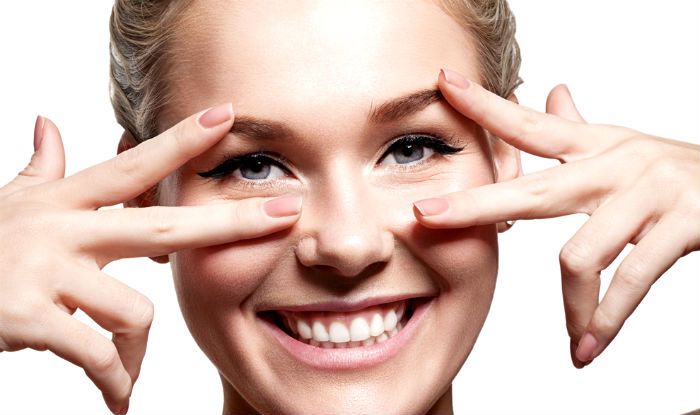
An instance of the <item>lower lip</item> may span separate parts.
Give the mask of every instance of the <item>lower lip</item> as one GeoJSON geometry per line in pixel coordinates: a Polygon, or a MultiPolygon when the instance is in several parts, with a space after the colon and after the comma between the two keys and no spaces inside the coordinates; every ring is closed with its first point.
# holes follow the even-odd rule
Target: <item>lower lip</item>
{"type": "Polygon", "coordinates": [[[327,349],[314,346],[298,341],[287,334],[272,322],[262,319],[263,326],[282,346],[288,353],[298,360],[317,369],[328,370],[336,370],[359,369],[374,366],[386,361],[398,353],[416,331],[423,318],[434,302],[434,298],[417,306],[407,324],[397,334],[383,342],[372,345],[338,349],[327,349]]]}

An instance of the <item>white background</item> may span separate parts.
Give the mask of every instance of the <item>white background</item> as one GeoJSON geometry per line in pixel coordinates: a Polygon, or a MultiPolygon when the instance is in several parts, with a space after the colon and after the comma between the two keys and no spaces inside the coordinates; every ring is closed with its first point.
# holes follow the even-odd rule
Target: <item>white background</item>
{"type": "MultiPolygon", "coordinates": [[[[501,238],[501,269],[493,307],[477,344],[454,385],[455,413],[586,413],[678,414],[700,407],[700,252],[681,259],[653,288],[607,351],[586,369],[576,371],[570,363],[557,260],[559,249],[585,220],[583,216],[519,223],[501,238]]],[[[700,143],[700,1],[540,1],[512,0],[523,58],[522,76],[526,83],[517,91],[522,104],[542,110],[548,90],[560,81],[568,84],[581,111],[589,122],[619,124],[658,135],[700,143]]],[[[4,2],[0,15],[0,118],[1,122],[0,181],[8,182],[31,158],[34,120],[38,112],[53,119],[64,134],[68,175],[114,155],[121,130],[115,123],[108,97],[108,23],[111,1],[43,1],[4,2]]],[[[183,323],[172,286],[170,268],[143,258],[113,262],[104,270],[145,294],[155,303],[156,311],[148,352],[131,400],[131,414],[178,413],[220,413],[222,400],[217,372],[193,342],[183,323]]],[[[0,413],[108,414],[98,391],[80,369],[47,352],[25,351],[0,354],[0,413]]],[[[525,155],[524,164],[526,173],[557,163],[525,155]]],[[[603,287],[607,286],[611,272],[605,272],[603,287]]]]}

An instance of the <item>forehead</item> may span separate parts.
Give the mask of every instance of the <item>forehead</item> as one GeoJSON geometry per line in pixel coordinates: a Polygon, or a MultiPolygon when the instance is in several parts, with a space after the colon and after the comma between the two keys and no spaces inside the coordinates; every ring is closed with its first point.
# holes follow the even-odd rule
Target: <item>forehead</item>
{"type": "Polygon", "coordinates": [[[465,30],[433,2],[425,0],[403,1],[356,0],[350,1],[307,1],[273,0],[229,1],[197,0],[191,5],[174,41],[174,57],[169,70],[173,101],[166,111],[167,124],[172,124],[194,112],[220,102],[233,101],[235,110],[289,122],[318,120],[319,115],[330,123],[363,120],[373,104],[419,89],[435,87],[439,69],[444,66],[459,70],[475,79],[479,79],[475,54],[465,30]]]}

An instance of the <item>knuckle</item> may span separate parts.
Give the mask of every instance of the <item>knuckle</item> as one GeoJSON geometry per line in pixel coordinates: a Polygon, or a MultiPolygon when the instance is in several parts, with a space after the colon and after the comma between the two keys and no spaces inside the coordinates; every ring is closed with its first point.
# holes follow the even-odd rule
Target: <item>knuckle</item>
{"type": "Polygon", "coordinates": [[[550,191],[551,185],[548,179],[544,174],[539,173],[535,173],[523,177],[527,177],[527,192],[535,206],[545,207],[543,205],[547,199],[548,192],[550,191]]]}
{"type": "Polygon", "coordinates": [[[101,339],[97,345],[93,345],[87,349],[88,353],[86,359],[87,366],[98,373],[102,373],[109,372],[117,368],[121,363],[119,355],[117,350],[113,343],[109,342],[105,339],[101,339]]]}
{"type": "Polygon", "coordinates": [[[523,139],[536,136],[542,131],[543,127],[543,118],[541,114],[533,109],[527,107],[523,107],[524,110],[521,121],[519,124],[518,136],[523,139]]]}
{"type": "Polygon", "coordinates": [[[637,261],[628,260],[623,262],[619,267],[616,273],[616,277],[624,289],[634,292],[644,292],[649,288],[646,282],[645,282],[643,266],[637,261]]]}
{"type": "Polygon", "coordinates": [[[622,138],[611,148],[613,152],[619,161],[619,157],[633,157],[641,161],[648,160],[653,160],[659,157],[659,142],[649,137],[642,136],[637,132],[633,130],[629,130],[622,133],[621,132],[622,138]]]}
{"type": "Polygon", "coordinates": [[[594,316],[593,320],[593,324],[594,330],[598,333],[605,334],[607,338],[611,333],[616,333],[618,326],[613,317],[608,312],[605,308],[599,307],[594,316]]]}
{"type": "Polygon", "coordinates": [[[154,305],[149,299],[144,296],[139,294],[135,298],[131,306],[131,310],[129,322],[129,326],[139,329],[148,329],[152,325],[154,314],[154,305]]]}
{"type": "Polygon", "coordinates": [[[141,145],[137,145],[124,151],[112,159],[112,168],[122,181],[125,177],[132,180],[136,183],[141,183],[145,178],[140,173],[140,167],[143,161],[143,149],[141,145]]]}
{"type": "Polygon", "coordinates": [[[651,163],[647,172],[651,174],[655,181],[661,185],[665,186],[669,183],[673,183],[678,181],[684,175],[681,167],[672,157],[655,157],[651,163]]]}
{"type": "Polygon", "coordinates": [[[587,271],[592,267],[588,259],[590,253],[586,246],[575,240],[571,240],[563,246],[559,255],[559,259],[562,269],[574,275],[578,275],[587,271]]]}
{"type": "Polygon", "coordinates": [[[27,327],[32,325],[46,312],[46,306],[37,299],[30,299],[32,300],[18,301],[3,301],[4,304],[0,310],[0,321],[2,321],[4,325],[10,325],[16,327],[27,327]]]}
{"type": "Polygon", "coordinates": [[[162,243],[166,243],[166,238],[173,233],[176,226],[176,221],[170,209],[166,209],[158,206],[152,206],[141,209],[145,209],[148,223],[149,231],[150,234],[162,243]]]}
{"type": "Polygon", "coordinates": [[[171,132],[167,138],[171,140],[176,153],[182,157],[180,158],[188,158],[190,151],[190,147],[191,147],[189,138],[193,135],[192,121],[190,119],[186,119],[172,127],[171,132]]]}

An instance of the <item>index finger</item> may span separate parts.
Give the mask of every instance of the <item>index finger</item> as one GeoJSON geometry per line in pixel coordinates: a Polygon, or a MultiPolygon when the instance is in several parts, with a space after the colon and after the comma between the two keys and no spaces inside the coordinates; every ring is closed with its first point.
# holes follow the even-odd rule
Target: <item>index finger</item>
{"type": "Polygon", "coordinates": [[[425,226],[431,228],[459,228],[489,224],[510,220],[551,218],[576,213],[590,213],[599,195],[605,187],[606,181],[601,177],[591,177],[602,172],[587,168],[587,160],[564,164],[503,182],[484,185],[469,189],[450,193],[436,198],[420,200],[414,203],[416,218],[425,226]],[[588,172],[584,180],[579,180],[580,175],[577,170],[588,172]]]}
{"type": "Polygon", "coordinates": [[[111,206],[131,199],[141,194],[153,186],[189,160],[202,153],[222,139],[229,130],[233,120],[233,109],[231,103],[225,103],[200,112],[185,119],[161,134],[121,153],[116,157],[81,171],[57,183],[60,187],[59,191],[77,207],[91,208],[95,209],[102,206],[111,206]]]}
{"type": "Polygon", "coordinates": [[[439,79],[439,86],[443,95],[450,104],[461,113],[508,143],[531,154],[543,157],[564,160],[575,154],[589,153],[601,138],[596,127],[585,123],[570,121],[554,115],[541,112],[522,106],[488,91],[476,83],[467,80],[455,71],[443,69],[439,79]]]}

